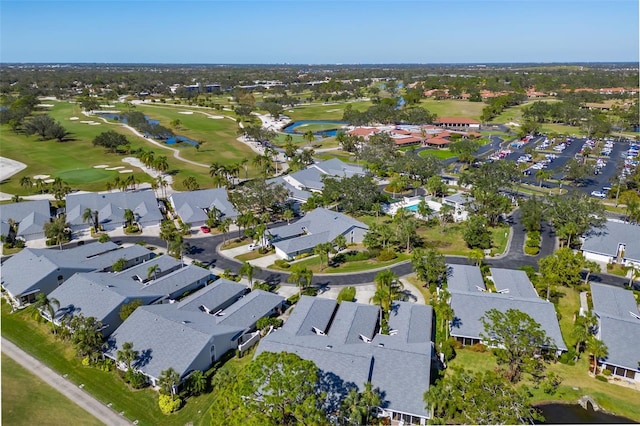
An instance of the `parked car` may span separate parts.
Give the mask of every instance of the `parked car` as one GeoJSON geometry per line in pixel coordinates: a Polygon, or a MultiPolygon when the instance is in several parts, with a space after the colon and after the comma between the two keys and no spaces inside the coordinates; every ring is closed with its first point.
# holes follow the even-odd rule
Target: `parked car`
{"type": "Polygon", "coordinates": [[[591,194],[591,196],[603,199],[606,198],[606,193],[605,193],[601,191],[592,191],[591,194]]]}
{"type": "Polygon", "coordinates": [[[210,228],[208,226],[204,225],[202,226],[200,226],[200,230],[204,233],[210,233],[210,228]]]}

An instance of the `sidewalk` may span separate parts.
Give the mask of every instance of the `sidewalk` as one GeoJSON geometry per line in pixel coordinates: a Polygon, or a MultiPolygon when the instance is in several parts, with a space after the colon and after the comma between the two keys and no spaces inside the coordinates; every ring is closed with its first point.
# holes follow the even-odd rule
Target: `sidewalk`
{"type": "Polygon", "coordinates": [[[41,379],[104,423],[110,425],[127,425],[132,424],[128,420],[106,406],[97,400],[77,386],[64,378],[28,354],[11,342],[2,337],[1,342],[2,352],[10,357],[29,371],[41,378],[41,379]]]}

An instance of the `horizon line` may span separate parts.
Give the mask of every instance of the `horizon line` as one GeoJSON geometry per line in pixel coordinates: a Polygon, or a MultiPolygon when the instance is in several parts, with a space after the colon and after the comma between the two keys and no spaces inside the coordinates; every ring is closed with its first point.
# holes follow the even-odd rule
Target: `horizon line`
{"type": "Polygon", "coordinates": [[[568,61],[564,62],[560,61],[519,61],[511,62],[507,61],[465,62],[363,62],[356,63],[324,62],[311,63],[277,62],[270,63],[268,62],[261,63],[257,62],[253,63],[247,62],[230,63],[220,62],[216,63],[198,62],[128,62],[62,61],[48,62],[26,61],[18,61],[14,62],[6,61],[0,61],[0,66],[13,65],[198,65],[221,66],[245,66],[249,65],[276,66],[358,66],[373,65],[377,66],[392,65],[409,65],[413,66],[446,65],[520,65],[539,64],[566,65],[593,64],[638,64],[638,61],[629,60],[627,61],[568,61]]]}

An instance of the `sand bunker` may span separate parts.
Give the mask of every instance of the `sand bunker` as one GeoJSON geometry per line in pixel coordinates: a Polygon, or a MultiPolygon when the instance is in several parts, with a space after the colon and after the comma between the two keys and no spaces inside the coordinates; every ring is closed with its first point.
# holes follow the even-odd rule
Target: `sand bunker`
{"type": "Polygon", "coordinates": [[[51,179],[46,179],[42,182],[47,183],[51,183],[55,182],[55,179],[53,179],[49,178],[51,179]]]}
{"type": "Polygon", "coordinates": [[[27,167],[25,164],[17,161],[2,157],[0,157],[0,181],[3,181],[8,178],[19,172],[27,167]]]}
{"type": "Polygon", "coordinates": [[[79,120],[79,118],[77,117],[70,117],[69,120],[74,121],[79,120]]]}
{"type": "Polygon", "coordinates": [[[36,106],[41,107],[45,107],[49,108],[50,107],[54,107],[54,105],[52,104],[39,104],[36,106]]]}
{"type": "Polygon", "coordinates": [[[50,177],[50,175],[36,175],[32,177],[34,178],[32,179],[37,179],[35,180],[42,179],[46,179],[50,177]]]}
{"type": "Polygon", "coordinates": [[[91,125],[99,125],[102,123],[96,122],[92,122],[87,124],[91,125]]]}
{"type": "Polygon", "coordinates": [[[224,117],[222,116],[208,116],[208,118],[213,119],[224,119],[224,117]]]}
{"type": "Polygon", "coordinates": [[[110,167],[104,169],[106,170],[115,170],[124,169],[124,166],[114,166],[116,167],[110,167]]]}
{"type": "Polygon", "coordinates": [[[125,170],[120,170],[119,173],[132,173],[133,171],[134,170],[127,169],[125,170]]]}
{"type": "Polygon", "coordinates": [[[180,114],[191,115],[193,114],[193,111],[179,111],[178,113],[180,114]]]}
{"type": "Polygon", "coordinates": [[[99,165],[93,166],[94,167],[92,168],[101,169],[109,167],[110,166],[106,165],[102,164],[103,165],[99,165]]]}

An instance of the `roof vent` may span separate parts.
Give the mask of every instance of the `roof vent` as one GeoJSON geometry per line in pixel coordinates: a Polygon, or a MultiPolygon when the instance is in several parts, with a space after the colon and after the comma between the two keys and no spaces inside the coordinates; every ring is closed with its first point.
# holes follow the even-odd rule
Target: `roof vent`
{"type": "Polygon", "coordinates": [[[312,327],[312,330],[317,334],[315,335],[325,336],[326,334],[321,330],[316,327],[312,327]]]}
{"type": "Polygon", "coordinates": [[[394,329],[390,329],[392,330],[389,330],[389,335],[392,336],[396,335],[398,334],[398,330],[394,329]]]}
{"type": "Polygon", "coordinates": [[[359,336],[361,340],[362,340],[366,343],[371,343],[372,341],[372,339],[368,338],[368,337],[361,334],[359,336]]]}
{"type": "Polygon", "coordinates": [[[328,345],[327,344],[326,349],[331,349],[334,347],[332,345],[328,345]]]}
{"type": "Polygon", "coordinates": [[[183,320],[182,323],[183,324],[188,324],[191,322],[187,320],[183,320]]]}
{"type": "Polygon", "coordinates": [[[380,347],[384,347],[384,343],[378,343],[379,348],[380,347]]]}
{"type": "Polygon", "coordinates": [[[632,316],[636,319],[640,320],[640,316],[630,311],[631,312],[629,312],[631,316],[632,316]]]}

